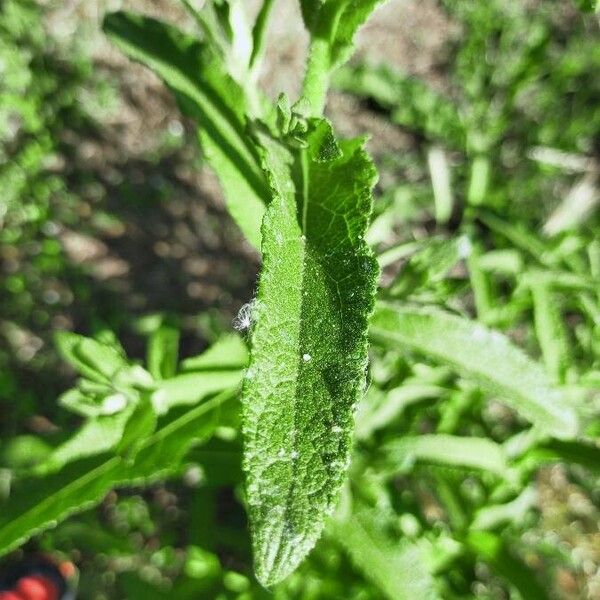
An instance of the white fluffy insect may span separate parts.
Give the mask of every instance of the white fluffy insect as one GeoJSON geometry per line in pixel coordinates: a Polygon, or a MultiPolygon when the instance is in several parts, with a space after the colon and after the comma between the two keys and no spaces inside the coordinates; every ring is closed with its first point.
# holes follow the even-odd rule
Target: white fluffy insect
{"type": "Polygon", "coordinates": [[[256,306],[256,301],[252,300],[241,307],[237,315],[233,320],[232,324],[235,330],[242,332],[251,328],[253,321],[253,313],[256,306]]]}

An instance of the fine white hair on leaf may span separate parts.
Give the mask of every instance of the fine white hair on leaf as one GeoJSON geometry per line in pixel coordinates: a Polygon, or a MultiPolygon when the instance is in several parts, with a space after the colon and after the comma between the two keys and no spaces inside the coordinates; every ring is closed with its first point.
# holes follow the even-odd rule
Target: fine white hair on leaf
{"type": "Polygon", "coordinates": [[[237,315],[233,320],[232,324],[234,329],[241,332],[250,329],[253,323],[253,313],[256,306],[256,301],[254,299],[249,302],[244,304],[240,309],[237,315]]]}

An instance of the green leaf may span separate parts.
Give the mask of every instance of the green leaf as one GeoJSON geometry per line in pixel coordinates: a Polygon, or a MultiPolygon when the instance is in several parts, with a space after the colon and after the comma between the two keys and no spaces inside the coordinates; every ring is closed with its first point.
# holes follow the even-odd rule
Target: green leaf
{"type": "Polygon", "coordinates": [[[600,3],[598,3],[598,0],[575,0],[575,3],[581,11],[591,13],[600,8],[600,3]]]}
{"type": "Polygon", "coordinates": [[[390,600],[438,600],[442,598],[436,590],[433,577],[428,567],[428,556],[423,544],[410,542],[405,539],[393,539],[387,532],[390,523],[385,521],[385,513],[379,510],[361,508],[344,521],[334,520],[329,529],[344,548],[357,568],[390,600]]]}
{"type": "Polygon", "coordinates": [[[306,28],[310,31],[313,37],[325,37],[329,43],[329,60],[330,68],[335,68],[347,60],[352,53],[354,36],[373,11],[383,0],[300,0],[302,12],[306,28]]]}
{"type": "Polygon", "coordinates": [[[185,360],[181,363],[180,369],[186,372],[191,371],[239,369],[245,368],[248,363],[248,351],[246,345],[239,335],[233,334],[229,334],[220,338],[202,354],[185,360]]]}
{"type": "Polygon", "coordinates": [[[356,435],[357,439],[367,439],[372,433],[393,423],[409,406],[431,399],[439,399],[448,393],[447,389],[434,385],[417,382],[411,383],[405,383],[400,387],[384,392],[379,391],[371,393],[371,391],[359,406],[357,416],[356,435]]]}
{"type": "Polygon", "coordinates": [[[3,467],[14,470],[24,469],[35,466],[45,460],[52,448],[46,441],[37,435],[19,435],[6,440],[0,446],[0,473],[3,467]]]}
{"type": "Polygon", "coordinates": [[[127,424],[134,412],[134,407],[130,406],[125,410],[113,415],[101,416],[87,420],[81,428],[70,438],[51,452],[41,464],[37,465],[32,472],[37,475],[45,475],[59,470],[67,464],[91,456],[101,454],[115,448],[122,438],[127,424]]]}
{"type": "Polygon", "coordinates": [[[148,66],[162,78],[174,94],[183,112],[197,120],[200,126],[200,138],[203,150],[211,166],[218,175],[230,213],[254,247],[260,248],[260,228],[269,194],[255,149],[245,133],[247,104],[243,89],[227,74],[222,60],[214,50],[172,26],[150,18],[123,12],[109,14],[104,21],[104,30],[114,43],[131,58],[148,66]]]}
{"type": "Polygon", "coordinates": [[[6,554],[32,537],[61,521],[98,503],[109,490],[116,486],[146,484],[165,478],[176,472],[189,449],[211,435],[218,423],[215,417],[217,409],[232,396],[231,392],[224,393],[188,411],[167,423],[142,442],[134,458],[107,453],[70,463],[59,471],[40,478],[32,477],[17,481],[7,501],[0,503],[0,555],[6,554]]]}
{"type": "Polygon", "coordinates": [[[133,413],[127,422],[120,440],[115,449],[116,452],[131,459],[137,452],[146,439],[153,433],[157,425],[157,416],[150,398],[148,394],[143,394],[135,406],[133,413]]]}
{"type": "Polygon", "coordinates": [[[161,323],[159,327],[152,333],[148,342],[147,353],[147,360],[148,370],[154,379],[167,379],[176,375],[179,345],[179,329],[168,323],[161,323]]]}
{"type": "Polygon", "coordinates": [[[442,434],[424,434],[419,436],[397,439],[385,444],[379,451],[382,458],[380,464],[381,472],[394,473],[406,470],[416,463],[436,464],[471,469],[478,469],[491,472],[505,478],[509,473],[509,467],[502,446],[486,438],[465,437],[442,434]]]}
{"type": "Polygon", "coordinates": [[[193,405],[208,395],[220,392],[226,389],[236,389],[242,381],[242,370],[232,370],[230,371],[205,371],[185,373],[170,379],[157,382],[156,389],[151,395],[151,401],[155,411],[160,416],[176,406],[193,405]]]}
{"type": "Polygon", "coordinates": [[[573,362],[569,352],[568,338],[558,300],[553,294],[549,282],[533,280],[531,286],[531,291],[533,302],[535,331],[542,353],[542,357],[547,370],[556,383],[565,383],[568,367],[573,362]]]}
{"type": "Polygon", "coordinates": [[[64,359],[72,365],[82,376],[99,383],[107,383],[121,369],[128,366],[127,362],[115,348],[92,339],[67,331],[60,331],[55,334],[54,339],[58,349],[64,359]]]}
{"type": "Polygon", "coordinates": [[[519,524],[523,522],[527,514],[536,504],[538,500],[538,493],[534,486],[529,486],[522,491],[519,496],[510,502],[504,504],[498,505],[485,506],[477,511],[471,525],[471,529],[480,529],[484,530],[496,528],[507,523],[519,524]]]}
{"type": "Polygon", "coordinates": [[[434,145],[429,149],[427,154],[429,170],[431,179],[434,196],[434,203],[436,220],[438,224],[446,224],[451,218],[454,206],[454,198],[452,188],[451,171],[447,154],[442,147],[438,145],[434,145]]]}
{"type": "Polygon", "coordinates": [[[331,63],[333,68],[338,67],[349,59],[353,51],[353,42],[355,35],[360,27],[364,24],[373,11],[383,0],[347,0],[342,3],[345,7],[339,19],[339,23],[335,32],[335,36],[331,51],[332,56],[331,63]]]}
{"type": "MultiPolygon", "coordinates": [[[[274,195],[263,224],[263,267],[253,314],[251,359],[244,386],[245,470],[247,474],[247,494],[257,577],[265,585],[273,585],[291,573],[315,544],[323,528],[325,516],[333,509],[350,457],[354,409],[364,390],[367,355],[367,319],[372,311],[378,267],[364,239],[370,213],[376,172],[359,139],[340,143],[341,156],[327,160],[318,141],[328,136],[308,136],[309,148],[293,151],[264,134],[258,134],[265,149],[265,161],[274,195]]],[[[312,122],[313,132],[324,124],[312,122]]]]}
{"type": "Polygon", "coordinates": [[[542,367],[511,343],[506,336],[488,329],[479,323],[436,309],[403,306],[399,307],[380,303],[371,322],[372,339],[385,345],[403,346],[449,364],[465,375],[474,379],[483,387],[503,401],[543,432],[561,438],[570,438],[576,436],[578,429],[577,415],[560,390],[551,385],[542,367]]]}
{"type": "Polygon", "coordinates": [[[452,268],[463,259],[468,257],[472,250],[472,244],[467,236],[458,236],[451,239],[440,237],[431,237],[418,248],[403,267],[399,275],[390,287],[390,294],[396,297],[407,296],[424,287],[429,286],[443,280],[452,268]]]}
{"type": "Polygon", "coordinates": [[[303,18],[306,28],[310,31],[314,28],[315,23],[319,16],[320,10],[327,0],[300,0],[301,9],[303,18]]]}
{"type": "Polygon", "coordinates": [[[319,2],[301,0],[305,23],[310,33],[310,43],[302,92],[302,100],[306,102],[309,114],[315,117],[323,114],[331,72],[345,62],[352,53],[354,35],[380,0],[326,0],[319,2]]]}

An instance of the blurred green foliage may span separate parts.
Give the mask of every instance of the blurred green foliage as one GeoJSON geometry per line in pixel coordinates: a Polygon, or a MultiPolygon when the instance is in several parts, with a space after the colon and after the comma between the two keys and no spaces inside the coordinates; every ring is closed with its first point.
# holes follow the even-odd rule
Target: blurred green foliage
{"type": "MultiPolygon", "coordinates": [[[[585,442],[544,439],[456,364],[414,344],[373,344],[368,395],[359,409],[355,456],[341,512],[308,560],[285,583],[268,593],[254,582],[242,491],[241,446],[237,408],[224,409],[210,440],[190,450],[175,467],[179,482],[110,492],[98,509],[67,520],[24,547],[69,553],[81,568],[81,598],[178,598],[375,599],[395,596],[396,574],[408,573],[444,598],[582,598],[599,592],[593,573],[600,559],[591,549],[598,537],[598,448],[592,441],[600,433],[600,226],[598,206],[600,100],[598,24],[589,3],[444,0],[439,3],[461,30],[448,47],[445,82],[437,87],[387,66],[356,64],[338,73],[335,85],[368,100],[413,141],[406,153],[381,157],[382,180],[376,218],[369,234],[384,269],[382,297],[390,302],[432,306],[461,316],[477,336],[492,326],[542,363],[547,376],[581,417],[585,442]],[[575,507],[566,495],[547,508],[549,489],[539,467],[560,462],[564,489],[579,500],[575,507]],[[358,509],[344,522],[349,503],[358,509]]],[[[0,401],[12,408],[0,424],[0,498],[7,487],[5,472],[38,466],[66,439],[63,431],[44,437],[21,435],[23,422],[39,410],[39,390],[15,374],[20,352],[44,335],[61,299],[50,284],[70,272],[85,300],[85,280],[72,271],[57,238],[56,222],[78,227],[77,202],[53,165],[64,127],[84,126],[87,118],[76,98],[82,85],[95,85],[91,61],[82,53],[63,54],[45,30],[39,6],[22,0],[4,0],[0,25],[0,137],[2,202],[0,231],[2,335],[18,342],[0,348],[0,401]]],[[[142,412],[103,414],[127,427],[141,423],[148,437],[184,417],[189,407],[177,406],[157,422],[144,418],[144,402],[167,382],[194,371],[205,384],[206,369],[227,361],[218,353],[178,364],[176,328],[150,320],[146,371],[105,332],[94,341],[62,339],[61,351],[84,375],[63,405],[81,414],[115,408],[114,395],[122,394],[142,412]],[[119,365],[105,374],[105,352],[119,365]]],[[[232,343],[225,354],[242,358],[233,368],[243,367],[243,345],[232,343]]],[[[125,444],[118,448],[125,463],[139,450],[125,444]]],[[[28,359],[29,377],[41,366],[28,359]]],[[[81,461],[80,445],[68,459],[81,461]]],[[[43,396],[59,397],[51,388],[43,396]]]]}

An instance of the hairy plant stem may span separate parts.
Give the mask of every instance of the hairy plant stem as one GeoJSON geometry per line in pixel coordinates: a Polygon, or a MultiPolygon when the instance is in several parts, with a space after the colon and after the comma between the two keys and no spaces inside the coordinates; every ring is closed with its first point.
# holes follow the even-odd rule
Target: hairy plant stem
{"type": "Polygon", "coordinates": [[[319,37],[313,39],[310,46],[306,73],[304,79],[302,97],[306,99],[310,104],[310,116],[317,117],[322,115],[325,105],[330,77],[330,63],[329,44],[327,40],[319,37]]]}

